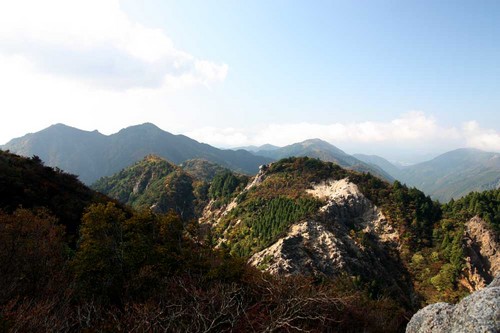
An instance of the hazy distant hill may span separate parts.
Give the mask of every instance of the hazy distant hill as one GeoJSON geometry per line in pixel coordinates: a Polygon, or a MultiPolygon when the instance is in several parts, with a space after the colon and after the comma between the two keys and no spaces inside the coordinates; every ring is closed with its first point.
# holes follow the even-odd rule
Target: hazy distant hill
{"type": "Polygon", "coordinates": [[[275,150],[281,148],[279,147],[274,145],[268,144],[263,144],[265,145],[257,146],[247,146],[235,148],[233,149],[236,150],[243,149],[251,152],[266,151],[270,151],[275,150]]]}
{"type": "Polygon", "coordinates": [[[271,162],[271,159],[255,155],[243,150],[223,150],[201,143],[182,135],[174,135],[161,129],[150,123],[128,127],[114,134],[107,136],[96,131],[90,132],[77,129],[61,124],[51,126],[39,132],[26,135],[20,138],[14,139],[0,148],[25,156],[38,155],[47,165],[55,166],[79,176],[82,181],[89,184],[101,177],[110,175],[139,160],[149,154],[156,154],[178,164],[190,159],[202,158],[243,173],[253,174],[257,172],[260,165],[271,162]]]}
{"type": "Polygon", "coordinates": [[[463,148],[445,153],[431,160],[410,166],[401,168],[395,166],[386,160],[378,156],[370,156],[358,154],[354,156],[368,163],[376,164],[392,176],[408,185],[416,187],[432,197],[446,203],[452,198],[457,199],[473,191],[479,191],[500,188],[500,153],[485,152],[477,149],[463,148]]]}
{"type": "Polygon", "coordinates": [[[485,152],[477,149],[468,149],[464,148],[451,151],[441,155],[429,161],[421,163],[404,168],[401,180],[409,185],[417,187],[434,198],[445,202],[453,198],[459,198],[473,191],[480,191],[498,188],[500,187],[500,153],[485,152]]]}
{"type": "Polygon", "coordinates": [[[379,167],[382,169],[394,178],[397,179],[401,178],[402,168],[395,165],[384,158],[376,155],[354,154],[352,156],[366,163],[374,165],[379,167]]]}
{"type": "Polygon", "coordinates": [[[271,150],[261,150],[255,151],[256,155],[264,156],[278,160],[283,158],[295,156],[300,157],[306,156],[313,158],[317,158],[323,161],[330,162],[334,162],[343,167],[362,172],[368,172],[390,181],[395,179],[388,173],[376,165],[366,163],[348,154],[327,142],[319,139],[311,139],[302,142],[271,150]]]}

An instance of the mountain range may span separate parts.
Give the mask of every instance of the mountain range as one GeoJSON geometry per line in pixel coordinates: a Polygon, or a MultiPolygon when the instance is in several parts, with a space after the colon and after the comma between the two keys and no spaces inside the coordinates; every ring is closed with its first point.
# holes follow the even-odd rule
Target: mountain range
{"type": "Polygon", "coordinates": [[[253,152],[256,155],[264,156],[275,160],[279,160],[283,158],[296,156],[297,157],[306,157],[317,158],[323,161],[336,163],[342,167],[360,172],[369,172],[381,178],[392,182],[395,178],[378,166],[379,165],[366,163],[355,157],[346,153],[340,149],[329,143],[320,139],[310,139],[302,142],[296,143],[283,147],[278,147],[267,145],[262,146],[257,150],[253,152]]]}
{"type": "Polygon", "coordinates": [[[226,331],[288,331],[288,321],[302,330],[321,327],[318,331],[347,332],[402,332],[410,316],[424,304],[441,301],[456,302],[469,292],[481,289],[500,272],[498,232],[500,228],[500,190],[472,193],[459,200],[442,205],[420,191],[395,182],[390,183],[370,174],[344,169],[337,164],[307,157],[290,157],[262,166],[254,177],[238,174],[203,160],[192,160],[177,166],[158,156],[150,155],[110,177],[104,177],[93,186],[124,205],[86,187],[74,176],[44,165],[39,157],[26,158],[0,151],[0,282],[0,306],[16,301],[19,307],[10,308],[0,307],[0,327],[17,328],[21,331],[61,330],[65,328],[106,330],[108,322],[121,322],[127,332],[155,316],[150,330],[198,331],[200,313],[226,331]],[[94,309],[93,321],[81,320],[82,309],[94,309]],[[169,315],[177,308],[182,317],[169,315]],[[65,237],[61,225],[66,227],[69,237],[65,237]]]}
{"type": "Polygon", "coordinates": [[[473,191],[480,191],[500,188],[500,153],[486,152],[477,149],[467,148],[462,148],[442,154],[431,160],[406,167],[398,167],[392,164],[388,161],[378,156],[372,156],[357,154],[356,157],[365,162],[377,165],[393,177],[410,186],[413,186],[423,191],[435,199],[446,202],[452,199],[457,199],[473,191]]]}
{"type": "Polygon", "coordinates": [[[183,135],[174,135],[161,129],[149,123],[124,128],[117,133],[107,136],[95,131],[85,131],[61,124],[56,124],[36,133],[29,134],[12,140],[0,148],[27,157],[37,155],[49,166],[58,167],[66,171],[77,175],[84,183],[89,184],[104,176],[109,176],[153,153],[176,164],[192,159],[204,159],[235,171],[247,174],[256,174],[260,165],[266,164],[284,157],[297,156],[308,156],[334,162],[344,167],[361,172],[370,172],[389,181],[394,180],[391,176],[376,165],[370,165],[361,161],[326,142],[318,139],[309,140],[281,148],[269,145],[258,147],[258,151],[250,152],[242,149],[234,150],[227,150],[219,149],[204,143],[200,143],[183,135]]]}
{"type": "Polygon", "coordinates": [[[109,136],[101,134],[97,131],[85,131],[61,124],[57,124],[35,133],[28,134],[20,138],[14,139],[0,148],[27,157],[37,155],[49,166],[53,166],[77,175],[85,184],[90,184],[102,177],[111,175],[150,154],[156,154],[176,164],[195,158],[202,158],[239,172],[250,174],[256,174],[259,166],[271,162],[272,159],[252,154],[244,150],[222,150],[206,144],[198,142],[183,135],[174,135],[161,129],[150,123],[129,127],[109,136]]]}
{"type": "MultiPolygon", "coordinates": [[[[91,184],[103,176],[110,176],[151,154],[164,158],[175,164],[184,164],[201,172],[207,172],[207,168],[200,163],[214,163],[228,169],[249,175],[256,174],[260,165],[266,164],[286,157],[299,156],[306,156],[336,163],[345,168],[360,172],[368,172],[388,181],[398,180],[403,183],[420,189],[433,198],[442,202],[460,198],[470,192],[500,188],[500,154],[467,148],[459,149],[445,153],[431,160],[409,166],[401,166],[390,162],[382,157],[374,155],[356,154],[350,155],[326,141],[318,139],[312,139],[282,147],[267,144],[259,147],[253,146],[224,150],[199,142],[182,135],[173,135],[149,123],[124,128],[116,134],[104,135],[96,131],[84,131],[61,124],[56,124],[38,132],[29,134],[12,140],[0,148],[28,157],[37,155],[49,166],[57,167],[78,176],[85,184],[91,184]]],[[[206,176],[213,177],[215,173],[213,168],[206,176]]]]}

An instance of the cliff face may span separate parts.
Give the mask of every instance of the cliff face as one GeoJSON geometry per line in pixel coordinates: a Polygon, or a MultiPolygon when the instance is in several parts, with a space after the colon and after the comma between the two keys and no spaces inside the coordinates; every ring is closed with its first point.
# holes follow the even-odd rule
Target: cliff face
{"type": "MultiPolygon", "coordinates": [[[[264,248],[251,254],[248,261],[252,265],[268,273],[285,275],[302,274],[332,277],[342,275],[357,276],[366,281],[375,281],[399,295],[410,295],[412,288],[405,269],[399,259],[398,248],[400,244],[398,232],[379,208],[366,198],[357,185],[347,177],[338,179],[331,178],[305,184],[302,190],[292,194],[320,203],[310,216],[291,221],[281,234],[264,248]]],[[[276,174],[268,174],[267,167],[263,167],[257,176],[246,187],[243,191],[225,206],[215,209],[213,201],[206,207],[200,223],[211,226],[214,230],[219,230],[219,244],[225,243],[230,245],[255,231],[255,220],[251,219],[246,227],[244,222],[246,209],[240,202],[256,193],[270,195],[262,189],[270,189],[280,193],[283,182],[276,183],[276,174]]],[[[266,201],[258,201],[258,205],[251,206],[252,211],[260,211],[273,198],[266,201]]],[[[290,187],[295,179],[284,176],[285,181],[290,187]]]]}
{"type": "Polygon", "coordinates": [[[465,332],[475,333],[484,332],[498,332],[500,328],[500,276],[496,276],[498,277],[487,287],[468,296],[456,305],[451,305],[447,303],[438,303],[427,306],[416,313],[409,322],[406,329],[406,333],[421,333],[444,332],[454,333],[465,332]]]}
{"type": "Polygon", "coordinates": [[[250,258],[249,263],[264,270],[277,274],[283,274],[308,273],[334,275],[344,272],[355,274],[365,271],[367,266],[383,275],[389,275],[382,263],[376,257],[386,250],[397,247],[398,236],[396,232],[379,209],[375,206],[359,191],[358,187],[347,179],[333,180],[314,185],[308,192],[318,198],[326,201],[325,205],[320,208],[318,216],[314,219],[309,219],[295,223],[290,227],[287,234],[269,247],[255,254],[250,258]]]}
{"type": "Polygon", "coordinates": [[[464,251],[466,262],[463,277],[459,282],[472,292],[484,288],[496,276],[500,274],[500,246],[498,240],[498,236],[490,229],[485,221],[478,217],[474,217],[465,224],[464,241],[464,251]]]}

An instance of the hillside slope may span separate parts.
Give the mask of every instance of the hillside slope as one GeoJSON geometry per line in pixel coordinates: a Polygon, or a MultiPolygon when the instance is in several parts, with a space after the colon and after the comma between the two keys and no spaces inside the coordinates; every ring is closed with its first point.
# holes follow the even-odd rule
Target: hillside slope
{"type": "Polygon", "coordinates": [[[60,223],[66,226],[66,231],[73,235],[77,232],[81,217],[86,207],[93,203],[108,202],[108,198],[93,191],[81,183],[76,176],[65,173],[60,170],[45,166],[38,157],[26,158],[0,150],[0,209],[8,212],[12,212],[20,207],[31,209],[44,208],[49,210],[51,214],[58,218],[60,223]]]}
{"type": "MultiPolygon", "coordinates": [[[[382,291],[403,295],[406,302],[417,304],[439,300],[456,301],[472,289],[465,281],[484,279],[487,283],[498,271],[495,257],[491,255],[498,246],[498,236],[486,236],[482,228],[473,228],[476,232],[463,233],[470,224],[469,220],[478,213],[458,202],[454,208],[442,207],[418,190],[395,182],[391,185],[373,176],[343,169],[337,165],[307,158],[287,158],[263,167],[258,175],[241,191],[235,191],[221,207],[216,198],[208,204],[200,221],[201,225],[209,225],[220,246],[226,247],[234,254],[246,258],[254,266],[274,274],[287,275],[306,274],[316,276],[339,276],[346,274],[371,287],[374,293],[382,291]],[[482,259],[474,260],[474,254],[479,254],[482,259]]],[[[485,219],[491,220],[498,212],[496,195],[485,195],[480,201],[482,205],[497,207],[482,210],[485,219]]],[[[494,230],[496,221],[489,226],[494,230]]]]}
{"type": "Polygon", "coordinates": [[[467,149],[463,148],[448,152],[428,161],[404,168],[400,180],[410,186],[414,186],[435,198],[443,202],[447,202],[452,198],[457,199],[473,191],[481,191],[500,188],[500,153],[494,153],[486,152],[476,149],[467,149]]]}
{"type": "Polygon", "coordinates": [[[481,191],[493,189],[500,187],[500,154],[496,153],[486,152],[476,149],[463,148],[448,152],[428,161],[405,167],[398,167],[381,157],[374,155],[368,155],[358,154],[352,155],[365,162],[376,165],[396,179],[410,186],[414,186],[421,190],[433,198],[442,202],[447,202],[452,198],[457,199],[473,191],[481,191]]]}
{"type": "Polygon", "coordinates": [[[386,172],[395,179],[401,179],[402,168],[395,165],[384,158],[376,155],[357,154],[353,154],[354,157],[366,163],[378,166],[380,168],[386,172]]]}
{"type": "Polygon", "coordinates": [[[141,160],[110,177],[103,177],[93,184],[92,188],[119,201],[136,209],[150,209],[156,212],[162,213],[166,213],[171,210],[176,211],[183,219],[189,219],[194,217],[194,203],[195,197],[193,191],[193,178],[179,167],[155,155],[149,155],[141,160]]]}

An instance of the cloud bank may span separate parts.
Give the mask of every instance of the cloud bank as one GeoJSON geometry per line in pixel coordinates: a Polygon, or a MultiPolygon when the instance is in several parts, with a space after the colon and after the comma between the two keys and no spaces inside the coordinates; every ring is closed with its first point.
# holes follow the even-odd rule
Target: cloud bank
{"type": "Polygon", "coordinates": [[[170,39],[162,30],[149,28],[131,20],[121,9],[118,0],[93,0],[79,1],[57,0],[17,0],[0,2],[0,52],[9,55],[21,55],[33,64],[37,70],[61,76],[75,78],[86,81],[93,85],[114,89],[145,88],[156,88],[160,87],[177,88],[195,85],[207,85],[225,80],[229,66],[201,59],[176,48],[170,39]]]}
{"type": "Polygon", "coordinates": [[[121,8],[118,0],[30,0],[0,1],[0,108],[2,112],[2,121],[0,125],[0,144],[31,131],[38,131],[57,122],[88,130],[98,129],[108,134],[130,125],[150,121],[162,125],[168,122],[171,130],[193,122],[194,114],[185,111],[193,97],[206,94],[226,79],[229,65],[211,61],[191,54],[176,47],[165,31],[148,27],[132,20],[121,8]]]}
{"type": "Polygon", "coordinates": [[[435,118],[422,112],[409,112],[395,119],[385,122],[371,121],[352,123],[336,123],[326,124],[310,123],[270,124],[253,130],[232,128],[224,128],[206,127],[188,132],[187,135],[200,141],[223,147],[234,147],[252,145],[260,145],[268,143],[280,146],[302,141],[312,138],[319,138],[335,144],[358,144],[362,146],[376,145],[390,147],[418,146],[423,147],[470,147],[490,151],[500,151],[500,133],[490,129],[481,128],[477,122],[473,121],[465,123],[459,128],[440,125],[435,118]]]}

